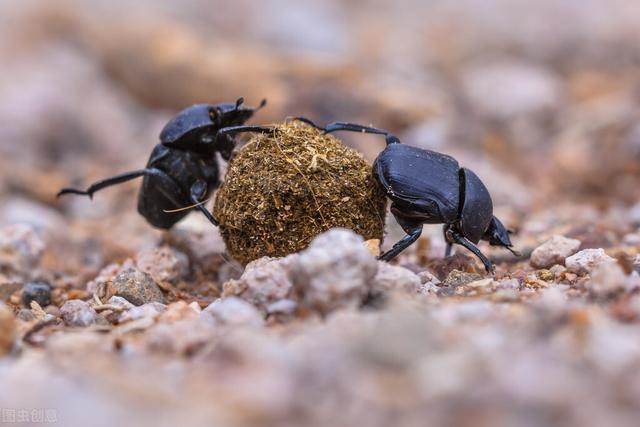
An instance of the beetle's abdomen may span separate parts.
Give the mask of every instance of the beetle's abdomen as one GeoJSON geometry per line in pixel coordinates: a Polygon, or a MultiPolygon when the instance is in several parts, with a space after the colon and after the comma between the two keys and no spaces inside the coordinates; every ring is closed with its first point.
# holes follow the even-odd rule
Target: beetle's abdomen
{"type": "Polygon", "coordinates": [[[493,211],[492,200],[486,187],[477,176],[477,175],[468,169],[464,168],[460,170],[464,184],[464,201],[461,212],[460,221],[460,228],[465,237],[474,243],[478,243],[487,229],[493,217],[493,211]]]}
{"type": "MultiPolygon", "coordinates": [[[[388,197],[405,205],[409,203],[417,210],[431,206],[435,203],[440,211],[441,222],[452,223],[457,220],[459,212],[460,183],[458,174],[459,166],[456,160],[446,155],[401,144],[391,144],[378,157],[374,165],[375,174],[381,184],[386,189],[388,197]]],[[[430,214],[433,212],[424,212],[430,214]]]]}
{"type": "Polygon", "coordinates": [[[138,211],[149,223],[155,227],[165,229],[169,229],[188,214],[189,210],[174,212],[166,212],[169,210],[174,210],[186,206],[190,204],[187,198],[181,194],[171,194],[173,199],[184,203],[179,207],[163,193],[168,190],[164,188],[163,183],[160,179],[154,176],[144,176],[143,181],[138,199],[138,211]]]}
{"type": "Polygon", "coordinates": [[[207,198],[210,191],[218,184],[218,169],[215,157],[210,159],[190,151],[174,149],[158,144],[151,154],[147,167],[159,170],[165,173],[165,179],[154,175],[144,177],[138,201],[138,211],[152,225],[159,228],[169,228],[186,216],[190,212],[190,208],[173,213],[168,211],[187,207],[193,204],[190,198],[190,187],[197,181],[204,181],[207,185],[207,191],[203,198],[207,198]]]}

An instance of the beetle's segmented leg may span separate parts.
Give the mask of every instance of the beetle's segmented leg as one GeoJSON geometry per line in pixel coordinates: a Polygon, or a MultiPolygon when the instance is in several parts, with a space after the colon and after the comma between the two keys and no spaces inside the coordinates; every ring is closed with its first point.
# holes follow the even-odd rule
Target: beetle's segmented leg
{"type": "Polygon", "coordinates": [[[480,251],[478,247],[466,238],[456,231],[450,228],[449,233],[450,237],[458,244],[463,246],[472,252],[480,259],[484,266],[487,273],[492,274],[494,273],[494,267],[491,261],[480,251]]]}
{"type": "Polygon", "coordinates": [[[450,226],[446,224],[443,227],[443,233],[446,244],[445,254],[445,258],[451,256],[452,248],[453,247],[452,243],[447,236],[447,232],[450,226]]]}
{"type": "Polygon", "coordinates": [[[445,257],[447,257],[451,256],[453,246],[450,242],[446,242],[445,257]]]}
{"type": "Polygon", "coordinates": [[[92,184],[85,190],[81,190],[73,188],[64,188],[57,193],[57,197],[67,194],[85,195],[92,199],[94,193],[104,188],[126,182],[144,175],[148,173],[149,169],[142,169],[117,175],[97,182],[92,184]]]}
{"type": "Polygon", "coordinates": [[[329,124],[324,127],[320,127],[310,120],[304,117],[293,117],[292,120],[301,121],[326,133],[330,133],[338,131],[346,131],[384,135],[387,145],[398,143],[400,143],[399,139],[394,135],[385,130],[377,128],[351,123],[343,122],[334,122],[329,124]]]}
{"type": "Polygon", "coordinates": [[[379,260],[388,261],[394,258],[418,239],[421,234],[423,226],[422,223],[413,221],[397,215],[394,215],[398,223],[408,235],[398,242],[388,251],[378,257],[379,260]]]}
{"type": "Polygon", "coordinates": [[[316,124],[312,121],[305,117],[297,116],[295,117],[288,117],[287,120],[295,121],[299,121],[304,123],[321,131],[325,131],[325,128],[322,127],[316,124]]]}
{"type": "Polygon", "coordinates": [[[217,131],[217,136],[222,136],[228,134],[232,134],[245,132],[264,133],[271,133],[275,131],[276,127],[262,126],[250,126],[240,125],[238,126],[231,126],[222,128],[217,131]]]}
{"type": "Polygon", "coordinates": [[[390,250],[384,253],[377,258],[380,260],[385,261],[389,261],[396,257],[400,253],[412,244],[418,239],[421,234],[422,230],[422,224],[411,231],[411,233],[406,236],[395,244],[393,246],[390,250]]]}
{"type": "Polygon", "coordinates": [[[206,208],[201,202],[207,191],[206,183],[200,180],[198,180],[191,186],[190,191],[190,198],[192,202],[199,211],[215,226],[219,226],[219,223],[214,217],[206,208]]]}

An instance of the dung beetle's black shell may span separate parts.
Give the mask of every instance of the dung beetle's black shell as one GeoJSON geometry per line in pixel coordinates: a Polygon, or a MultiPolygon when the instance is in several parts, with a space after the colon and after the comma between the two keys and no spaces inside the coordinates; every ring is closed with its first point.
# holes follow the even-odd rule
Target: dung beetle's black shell
{"type": "Polygon", "coordinates": [[[491,197],[486,187],[475,173],[468,169],[462,167],[461,172],[461,177],[465,185],[464,200],[460,217],[460,227],[464,236],[472,242],[477,244],[483,236],[487,229],[493,217],[493,206],[491,197]]]}
{"type": "Polygon", "coordinates": [[[390,144],[380,154],[374,164],[374,174],[385,189],[389,198],[398,205],[409,208],[422,216],[432,218],[437,223],[452,223],[458,218],[459,212],[460,185],[459,174],[460,167],[456,160],[447,155],[402,144],[390,144]],[[434,203],[439,212],[433,212],[434,203]]]}
{"type": "Polygon", "coordinates": [[[208,104],[196,104],[181,111],[168,122],[161,131],[159,139],[161,143],[174,143],[188,133],[201,128],[214,124],[210,115],[212,105],[208,104]]]}

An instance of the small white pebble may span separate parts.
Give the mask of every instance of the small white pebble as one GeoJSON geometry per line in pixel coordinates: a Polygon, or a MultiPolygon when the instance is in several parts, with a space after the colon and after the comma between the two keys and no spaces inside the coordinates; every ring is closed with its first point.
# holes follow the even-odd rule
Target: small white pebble
{"type": "Polygon", "coordinates": [[[585,249],[565,259],[565,263],[567,270],[576,274],[580,274],[589,273],[594,270],[597,266],[606,262],[615,262],[615,259],[614,259],[605,253],[604,249],[600,248],[596,249],[585,249]]]}
{"type": "Polygon", "coordinates": [[[533,250],[530,260],[531,265],[536,268],[549,268],[556,264],[564,264],[566,258],[574,254],[579,248],[581,244],[579,240],[567,238],[559,235],[554,235],[548,240],[533,250]]]}

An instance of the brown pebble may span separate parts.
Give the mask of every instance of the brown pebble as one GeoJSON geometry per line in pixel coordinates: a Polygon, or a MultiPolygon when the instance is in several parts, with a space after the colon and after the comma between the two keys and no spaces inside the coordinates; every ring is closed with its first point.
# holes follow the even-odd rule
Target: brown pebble
{"type": "Polygon", "coordinates": [[[116,276],[107,286],[107,299],[113,296],[119,296],[124,298],[133,304],[138,306],[146,303],[155,302],[164,303],[164,296],[160,288],[150,275],[134,268],[129,268],[116,276]]]}

